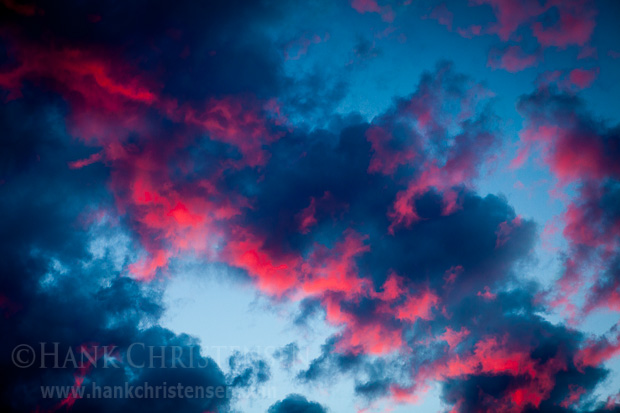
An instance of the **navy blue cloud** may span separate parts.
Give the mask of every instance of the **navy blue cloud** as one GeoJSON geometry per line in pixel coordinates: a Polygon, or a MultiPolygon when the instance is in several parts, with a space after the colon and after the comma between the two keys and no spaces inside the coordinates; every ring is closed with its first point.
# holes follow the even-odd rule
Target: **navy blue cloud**
{"type": "Polygon", "coordinates": [[[268,413],[325,413],[328,411],[318,403],[309,401],[303,396],[296,394],[291,394],[284,399],[277,402],[269,408],[268,413]]]}

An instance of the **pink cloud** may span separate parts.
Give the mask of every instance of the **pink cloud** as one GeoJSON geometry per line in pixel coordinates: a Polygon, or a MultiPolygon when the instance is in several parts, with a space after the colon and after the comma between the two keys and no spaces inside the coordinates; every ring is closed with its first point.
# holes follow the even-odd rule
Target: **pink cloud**
{"type": "Polygon", "coordinates": [[[586,46],[596,26],[595,18],[597,13],[592,0],[550,0],[543,3],[536,0],[473,0],[472,3],[476,5],[490,5],[496,17],[496,22],[488,27],[487,32],[497,34],[502,41],[515,40],[522,40],[516,33],[520,28],[529,28],[542,47],[556,47],[563,48],[572,45],[586,46]],[[541,20],[545,13],[552,9],[556,10],[558,17],[558,21],[550,25],[543,24],[541,20]]]}
{"type": "Polygon", "coordinates": [[[498,21],[490,27],[489,32],[497,34],[501,40],[506,41],[510,39],[513,34],[519,27],[545,11],[545,7],[541,6],[538,1],[506,0],[473,0],[472,3],[480,5],[487,4],[491,6],[498,21]]]}
{"type": "Polygon", "coordinates": [[[391,6],[387,5],[385,6],[381,6],[374,0],[351,0],[351,6],[358,12],[362,14],[367,13],[376,13],[380,15],[383,21],[390,23],[394,20],[395,16],[391,6]]]}
{"type": "Polygon", "coordinates": [[[496,49],[491,51],[488,58],[487,65],[495,69],[500,68],[512,73],[518,72],[530,67],[536,66],[540,57],[536,54],[528,54],[524,52],[520,46],[510,46],[510,47],[502,51],[496,49]]]}
{"type": "Polygon", "coordinates": [[[327,41],[330,37],[329,33],[324,33],[326,34],[322,37],[316,34],[309,36],[305,36],[305,35],[286,44],[284,48],[284,55],[286,60],[297,60],[301,58],[301,56],[306,55],[310,46],[314,44],[318,44],[327,41]]]}
{"type": "Polygon", "coordinates": [[[581,89],[585,89],[591,85],[599,74],[599,68],[595,68],[593,69],[574,69],[570,72],[569,77],[570,82],[574,85],[581,89]]]}
{"type": "Polygon", "coordinates": [[[451,32],[452,28],[453,20],[454,16],[452,12],[447,8],[445,4],[441,4],[433,8],[433,9],[428,16],[425,16],[425,18],[429,18],[435,20],[440,24],[447,27],[451,32]]]}
{"type": "Polygon", "coordinates": [[[555,0],[551,2],[557,9],[560,16],[558,22],[552,26],[546,27],[540,22],[535,22],[532,26],[533,33],[541,45],[546,47],[551,46],[562,48],[572,45],[577,45],[584,46],[590,39],[596,25],[595,17],[597,13],[595,9],[591,7],[591,2],[584,0],[577,0],[569,1],[555,0]]]}
{"type": "Polygon", "coordinates": [[[366,133],[366,139],[370,142],[373,153],[368,169],[368,173],[381,173],[386,175],[390,175],[394,174],[399,166],[408,164],[414,160],[416,155],[414,151],[410,148],[400,149],[390,148],[389,143],[393,139],[389,131],[378,126],[372,126],[366,133]]]}
{"type": "Polygon", "coordinates": [[[463,37],[466,38],[474,38],[472,37],[477,36],[481,35],[482,31],[482,26],[480,25],[473,25],[463,28],[457,28],[457,33],[463,37]]]}

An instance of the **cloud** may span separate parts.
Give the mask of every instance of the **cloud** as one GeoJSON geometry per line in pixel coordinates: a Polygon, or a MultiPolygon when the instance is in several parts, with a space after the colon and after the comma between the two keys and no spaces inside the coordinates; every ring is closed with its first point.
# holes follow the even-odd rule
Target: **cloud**
{"type": "Polygon", "coordinates": [[[492,49],[489,55],[488,65],[493,68],[500,68],[512,73],[518,72],[537,65],[540,58],[537,54],[527,54],[522,50],[520,46],[511,46],[504,50],[492,49]]]}
{"type": "Polygon", "coordinates": [[[284,399],[277,402],[269,408],[268,413],[282,413],[287,412],[310,413],[325,413],[327,410],[318,403],[309,401],[303,396],[296,394],[291,394],[284,399]]]}
{"type": "Polygon", "coordinates": [[[229,357],[228,363],[230,370],[228,381],[233,387],[248,388],[253,386],[256,387],[268,381],[269,381],[271,373],[268,363],[256,354],[243,354],[239,352],[236,352],[229,357]]]}
{"type": "Polygon", "coordinates": [[[517,31],[523,27],[528,27],[541,46],[564,48],[571,45],[585,46],[589,41],[596,25],[595,18],[597,13],[592,1],[586,0],[574,0],[566,1],[552,0],[542,3],[535,0],[529,0],[524,2],[512,0],[475,0],[477,5],[491,5],[497,21],[489,27],[488,32],[497,34],[503,42],[516,38],[517,31]],[[550,20],[549,15],[554,15],[550,20]]]}
{"type": "Polygon", "coordinates": [[[573,318],[579,316],[582,310],[588,312],[599,307],[615,308],[614,297],[617,287],[614,273],[615,251],[618,241],[618,216],[614,201],[617,196],[617,184],[620,174],[617,164],[618,155],[618,128],[609,126],[593,117],[586,109],[581,99],[574,95],[559,92],[552,87],[543,86],[534,93],[523,97],[518,107],[526,120],[526,126],[521,133],[522,155],[537,151],[557,181],[558,191],[564,190],[568,185],[576,185],[577,191],[575,196],[567,202],[566,210],[562,217],[564,224],[563,234],[570,244],[565,261],[563,274],[559,282],[560,290],[552,304],[562,309],[573,318]],[[587,304],[580,311],[573,300],[579,289],[585,287],[585,279],[589,276],[594,276],[595,284],[587,304]],[[604,270],[597,274],[589,274],[587,267],[596,261],[604,270]],[[606,292],[602,293],[601,285],[605,285],[606,292]]]}
{"type": "Polygon", "coordinates": [[[288,344],[283,347],[278,349],[273,353],[273,357],[281,362],[284,369],[289,369],[295,364],[299,362],[298,357],[300,350],[298,344],[293,342],[288,344]]]}
{"type": "MultiPolygon", "coordinates": [[[[178,105],[170,112],[154,107],[171,118],[166,130],[175,132],[182,138],[171,142],[163,136],[125,136],[103,148],[116,207],[123,212],[149,256],[127,266],[137,279],[166,269],[167,262],[189,251],[245,270],[260,290],[276,299],[306,299],[322,308],[326,321],[340,329],[324,346],[322,355],[297,375],[301,381],[315,381],[335,373],[355,375],[358,394],[366,399],[385,396],[399,402],[419,397],[433,380],[452,386],[445,399],[451,404],[461,403],[453,396],[480,375],[503,377],[507,385],[499,394],[488,391],[496,403],[523,406],[528,395],[538,407],[563,388],[556,387],[557,379],[570,364],[577,344],[563,352],[553,346],[550,356],[539,356],[535,337],[525,334],[528,328],[549,331],[556,327],[538,321],[527,298],[507,294],[507,287],[517,280],[516,265],[528,260],[535,234],[535,223],[519,218],[503,197],[477,195],[470,186],[480,173],[481,161],[497,146],[486,89],[444,63],[423,76],[414,94],[397,100],[393,107],[370,124],[353,122],[340,130],[287,131],[253,99],[221,98],[202,120],[188,106],[178,105]],[[277,139],[267,139],[255,150],[242,149],[249,144],[235,139],[263,129],[282,132],[277,139]],[[371,356],[393,357],[405,351],[420,351],[417,358],[405,357],[402,363],[373,364],[371,356]],[[392,209],[401,201],[416,217],[402,222],[392,209]],[[407,149],[411,155],[391,165],[381,157],[407,149]],[[209,137],[196,136],[192,131],[199,118],[209,137]],[[226,240],[217,250],[203,240],[226,240]],[[259,162],[248,161],[256,153],[264,153],[259,162]],[[378,127],[387,134],[373,136],[378,127]],[[185,114],[180,123],[175,110],[185,114]],[[490,314],[482,323],[479,314],[490,314]],[[379,197],[373,189],[383,188],[379,197]]],[[[261,361],[232,358],[230,378],[217,371],[220,382],[239,387],[262,383],[269,375],[261,361]]],[[[62,167],[74,173],[85,173],[100,163],[70,170],[65,162],[62,167]]],[[[558,329],[558,336],[578,343],[578,338],[558,329]]],[[[489,402],[471,397],[468,402],[480,407],[489,402]]],[[[132,115],[153,104],[146,99],[132,115]]],[[[144,289],[134,279],[123,281],[144,289]]],[[[156,329],[150,334],[171,334],[156,329]]],[[[586,386],[581,377],[574,384],[586,386]]],[[[592,369],[602,378],[602,370],[592,369]]]]}
{"type": "Polygon", "coordinates": [[[351,0],[351,5],[357,12],[362,14],[367,13],[376,13],[380,15],[383,21],[390,23],[394,20],[395,16],[393,11],[391,5],[387,5],[381,6],[374,0],[351,0]]]}
{"type": "Polygon", "coordinates": [[[583,69],[574,69],[570,72],[569,77],[570,81],[576,86],[581,89],[584,89],[590,86],[594,81],[598,75],[599,71],[598,69],[589,69],[591,70],[583,69]]]}
{"type": "MultiPolygon", "coordinates": [[[[538,227],[533,220],[519,216],[504,196],[477,193],[476,185],[505,149],[498,116],[494,112],[494,92],[445,61],[423,73],[411,92],[395,97],[391,106],[371,120],[338,112],[348,81],[319,68],[291,76],[285,73],[281,47],[266,35],[290,5],[178,3],[131,4],[121,13],[109,5],[54,3],[40,13],[14,13],[3,35],[7,47],[0,78],[5,104],[0,110],[3,139],[1,190],[5,196],[3,230],[3,272],[0,306],[5,337],[2,354],[18,343],[61,342],[74,350],[110,343],[125,357],[132,342],[182,348],[183,362],[198,361],[204,368],[171,370],[165,368],[105,370],[91,366],[75,371],[19,370],[4,357],[1,405],[12,410],[82,410],[227,411],[230,398],[156,401],[67,399],[45,402],[25,392],[37,384],[176,383],[247,390],[263,385],[271,376],[270,365],[255,355],[233,354],[226,373],[198,351],[198,340],[160,327],[161,291],[173,261],[190,257],[242,270],[258,291],[273,300],[296,303],[298,327],[317,316],[336,330],[307,367],[294,365],[300,348],[293,343],[275,352],[301,383],[351,377],[356,395],[368,405],[381,398],[396,404],[418,401],[434,383],[440,383],[444,404],[459,411],[562,411],[582,402],[608,374],[602,363],[617,354],[617,335],[592,339],[561,323],[552,324],[541,316],[550,306],[574,308],[570,298],[585,284],[583,270],[593,262],[606,269],[587,293],[583,314],[602,308],[618,310],[618,131],[591,116],[575,93],[558,92],[550,81],[519,100],[518,109],[525,119],[519,162],[538,150],[561,190],[573,184],[577,193],[562,216],[568,247],[558,291],[546,293],[523,275],[532,261],[538,227]]],[[[494,33],[503,41],[515,41],[528,27],[542,47],[587,46],[596,16],[589,2],[523,2],[478,1],[490,5],[497,22],[465,34],[494,33]]],[[[521,44],[513,44],[491,59],[489,63],[514,72],[535,65],[537,56],[524,55],[521,44]]],[[[268,410],[325,412],[324,406],[291,394],[268,410]]],[[[394,19],[392,7],[371,1],[352,1],[358,13],[378,13],[387,23],[394,19]]],[[[588,87],[598,72],[580,70],[563,75],[577,88],[588,87]]],[[[361,59],[379,56],[375,46],[361,38],[355,49],[361,59]]],[[[451,27],[451,12],[441,7],[430,16],[451,27]]],[[[300,41],[300,56],[315,38],[300,41]]]]}
{"type": "Polygon", "coordinates": [[[105,208],[111,208],[112,200],[104,189],[108,173],[100,167],[69,169],[67,162],[84,155],[89,149],[72,141],[65,133],[59,115],[64,105],[55,97],[46,97],[26,91],[23,99],[2,106],[0,117],[6,145],[2,161],[2,197],[9,202],[3,203],[2,213],[11,215],[12,219],[3,221],[2,230],[15,235],[2,240],[2,319],[1,328],[4,339],[1,346],[3,377],[0,404],[6,411],[55,411],[66,407],[78,412],[103,410],[130,411],[147,408],[153,411],[168,411],[173,403],[177,411],[191,411],[226,407],[230,401],[225,398],[175,400],[163,403],[128,398],[108,399],[43,398],[35,389],[48,385],[75,386],[124,386],[125,382],[135,386],[149,384],[153,386],[176,382],[189,386],[228,386],[217,364],[200,354],[197,340],[187,336],[179,336],[156,325],[163,311],[159,292],[122,275],[114,263],[117,253],[127,260],[131,246],[117,243],[105,244],[107,238],[124,239],[116,233],[123,231],[107,221],[105,208]],[[85,351],[98,360],[104,345],[115,349],[109,354],[126,361],[121,368],[104,368],[100,360],[76,369],[72,364],[60,369],[18,368],[9,358],[16,345],[28,345],[38,350],[42,344],[49,353],[58,342],[60,359],[71,350],[79,357],[85,351]],[[161,368],[135,368],[126,362],[127,353],[134,342],[146,346],[175,346],[182,351],[182,361],[188,365],[192,359],[203,367],[179,370],[161,368]],[[95,220],[85,227],[80,222],[86,223],[95,220]]]}

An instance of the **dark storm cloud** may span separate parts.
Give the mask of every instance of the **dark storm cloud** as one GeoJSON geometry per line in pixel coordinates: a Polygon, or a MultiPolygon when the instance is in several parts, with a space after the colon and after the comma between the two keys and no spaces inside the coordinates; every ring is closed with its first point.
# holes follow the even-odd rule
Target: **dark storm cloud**
{"type": "Polygon", "coordinates": [[[356,378],[355,393],[368,401],[384,398],[391,395],[398,400],[395,388],[409,389],[424,385],[429,376],[442,382],[442,399],[447,405],[454,406],[461,412],[475,412],[480,410],[501,411],[515,407],[526,411],[590,411],[588,403],[584,404],[585,410],[574,409],[577,400],[587,401],[587,397],[608,375],[609,371],[600,367],[582,367],[575,363],[584,342],[583,334],[559,325],[553,325],[538,315],[544,308],[532,302],[532,294],[537,291],[537,285],[533,285],[499,294],[492,300],[477,296],[472,296],[449,308],[453,315],[448,319],[437,319],[428,325],[423,336],[412,338],[409,344],[410,351],[382,359],[338,355],[330,348],[324,347],[322,355],[311,363],[308,369],[299,373],[298,378],[305,382],[331,382],[335,375],[346,375],[356,378]],[[448,327],[453,330],[465,329],[466,333],[458,340],[454,341],[444,333],[448,327]],[[410,378],[402,375],[403,371],[414,371],[410,378]],[[440,337],[438,342],[427,337],[440,337]]]}
{"type": "MultiPolygon", "coordinates": [[[[394,176],[370,172],[375,158],[389,155],[386,149],[381,154],[369,137],[375,123],[349,124],[340,131],[318,130],[309,134],[294,133],[271,145],[269,164],[255,175],[231,175],[227,185],[243,188],[242,182],[260,180],[260,186],[250,188],[246,195],[255,198],[253,207],[246,216],[246,222],[266,237],[266,245],[277,253],[291,249],[306,251],[317,239],[324,242],[351,227],[370,236],[371,253],[362,255],[361,275],[374,279],[378,285],[384,283],[390,269],[408,277],[425,279],[430,277],[442,283],[443,273],[453,266],[460,265],[485,279],[485,266],[494,268],[523,255],[530,248],[534,233],[533,223],[524,221],[510,236],[511,241],[496,250],[498,224],[516,219],[514,211],[502,199],[491,196],[482,200],[459,184],[454,185],[455,198],[459,198],[465,207],[451,215],[446,215],[442,209],[444,187],[439,190],[424,182],[422,161],[402,166],[394,176]],[[421,197],[409,201],[420,213],[422,220],[414,229],[398,231],[392,235],[386,234],[391,219],[388,213],[399,193],[405,189],[407,180],[427,185],[421,197]],[[310,207],[314,226],[300,229],[300,220],[310,207]],[[410,245],[427,246],[428,250],[418,249],[412,251],[410,245]],[[436,239],[431,243],[422,242],[427,238],[436,239]]],[[[425,74],[420,83],[418,91],[410,97],[398,100],[394,108],[375,122],[392,133],[393,139],[381,144],[392,145],[393,152],[428,151],[419,157],[446,163],[446,167],[461,171],[475,170],[475,162],[495,146],[496,137],[491,136],[492,113],[488,111],[483,115],[472,113],[461,114],[465,119],[461,124],[464,131],[456,136],[453,148],[445,145],[451,133],[443,119],[449,116],[444,110],[475,111],[475,103],[469,102],[467,87],[472,80],[456,73],[448,64],[440,64],[436,70],[425,74]],[[431,148],[421,148],[424,138],[407,124],[409,115],[423,110],[421,99],[426,99],[429,120],[427,125],[432,136],[431,148]],[[446,107],[459,99],[472,107],[446,107]]]]}
{"type": "MultiPolygon", "coordinates": [[[[121,277],[113,262],[114,246],[98,257],[92,254],[93,233],[82,228],[80,223],[96,216],[97,209],[112,203],[104,184],[108,176],[104,168],[71,169],[67,165],[90,151],[67,137],[61,120],[65,105],[53,97],[25,92],[24,99],[3,105],[0,109],[0,123],[3,131],[2,150],[2,224],[2,272],[0,280],[4,316],[0,317],[2,368],[0,403],[3,411],[30,411],[60,408],[60,398],[41,400],[40,385],[74,385],[75,377],[85,377],[84,387],[94,381],[100,386],[148,383],[153,386],[177,382],[189,386],[226,386],[225,377],[214,362],[201,356],[197,341],[187,336],[179,336],[155,325],[163,310],[159,293],[130,278],[121,277]],[[164,368],[100,368],[100,364],[83,374],[73,368],[39,369],[37,364],[30,368],[19,368],[10,360],[14,346],[25,344],[37,349],[45,342],[47,351],[53,351],[53,342],[59,343],[61,365],[66,351],[84,346],[116,346],[117,355],[123,357],[133,342],[147,346],[176,346],[183,349],[182,361],[188,366],[191,357],[199,368],[176,369],[164,368]]],[[[120,398],[94,400],[80,399],[73,402],[71,411],[202,411],[215,408],[227,409],[227,398],[159,400],[120,398]]],[[[104,227],[103,234],[113,234],[115,228],[108,223],[104,227]]],[[[53,364],[51,355],[47,363],[53,364]]]]}
{"type": "MultiPolygon", "coordinates": [[[[593,366],[581,371],[572,362],[582,337],[542,321],[535,313],[531,298],[537,290],[505,292],[518,278],[515,265],[527,261],[534,241],[535,224],[517,216],[505,199],[491,195],[481,198],[461,180],[453,185],[452,173],[470,178],[477,175],[476,162],[488,151],[484,144],[493,140],[482,119],[458,121],[455,126],[463,128],[453,140],[453,147],[441,141],[432,141],[430,149],[423,145],[425,131],[409,131],[418,141],[391,141],[389,136],[368,135],[374,126],[396,131],[407,126],[398,118],[414,114],[425,119],[422,129],[449,136],[451,132],[443,125],[445,97],[467,100],[464,77],[452,73],[450,66],[440,65],[435,75],[425,74],[418,93],[397,103],[392,112],[374,124],[352,123],[340,131],[291,132],[271,145],[268,162],[260,168],[244,168],[227,171],[225,187],[237,188],[253,200],[252,208],[233,222],[266,238],[263,247],[275,260],[297,254],[308,257],[319,273],[327,269],[328,278],[356,269],[355,277],[329,285],[306,302],[305,314],[319,302],[329,320],[346,327],[326,342],[321,355],[296,377],[304,383],[349,374],[356,377],[356,393],[369,401],[379,397],[401,397],[402,392],[423,388],[429,379],[444,382],[446,403],[468,407],[516,405],[539,407],[564,401],[573,385],[590,391],[606,372],[593,366]],[[426,174],[425,169],[403,163],[389,168],[385,162],[373,170],[373,157],[383,157],[398,144],[402,151],[414,146],[423,160],[441,165],[438,177],[447,176],[448,185],[426,174]],[[406,202],[415,214],[415,225],[403,223],[391,232],[393,218],[389,212],[396,198],[413,187],[416,192],[406,202]],[[406,345],[417,356],[385,365],[372,361],[366,353],[380,354],[406,345]],[[418,101],[424,96],[434,103],[429,113],[418,101]],[[368,287],[355,294],[358,282],[368,287]],[[482,389],[482,394],[471,392],[471,388],[482,389]],[[403,377],[403,369],[415,374],[403,377]],[[448,210],[446,200],[455,201],[448,210]],[[350,281],[351,290],[341,288],[350,281]],[[317,242],[332,248],[317,247],[317,242]]],[[[34,323],[44,321],[47,328],[12,335],[15,340],[35,343],[47,337],[72,344],[112,342],[125,350],[133,340],[161,345],[196,346],[196,342],[185,336],[177,336],[155,325],[162,310],[156,293],[133,280],[115,278],[95,264],[85,271],[74,263],[88,258],[84,232],[53,233],[43,251],[49,255],[67,243],[79,243],[56,259],[68,268],[66,276],[56,269],[51,282],[39,290],[6,295],[9,301],[26,307],[34,323]],[[65,322],[80,326],[66,338],[65,322]],[[136,328],[147,321],[154,325],[148,330],[136,328]],[[103,287],[92,280],[98,280],[107,273],[103,287]]],[[[6,187],[29,190],[9,206],[22,205],[29,198],[51,202],[42,209],[48,214],[67,213],[58,225],[68,226],[89,201],[109,202],[102,183],[108,178],[105,167],[69,169],[69,163],[88,154],[68,152],[57,158],[49,148],[46,152],[56,164],[39,172],[51,179],[59,173],[58,183],[40,188],[25,185],[29,165],[3,166],[7,173],[6,187]],[[74,176],[87,176],[92,192],[79,190],[74,176]],[[51,195],[60,188],[72,196],[59,199],[51,195]]],[[[156,383],[183,379],[185,384],[226,385],[244,388],[262,383],[270,376],[264,361],[232,357],[230,377],[198,355],[210,368],[171,372],[147,368],[131,381],[156,383]]],[[[131,154],[138,160],[157,144],[162,163],[174,163],[177,148],[164,142],[137,142],[131,154]]],[[[28,133],[33,124],[21,121],[27,130],[14,132],[31,138],[26,144],[37,149],[46,129],[63,128],[58,116],[28,133]]],[[[41,161],[15,139],[7,140],[12,151],[35,166],[41,161]]],[[[116,383],[129,379],[124,372],[95,370],[88,376],[116,383]]],[[[32,243],[46,234],[46,222],[31,230],[19,252],[33,251],[32,243]]],[[[187,409],[226,406],[227,400],[195,400],[185,400],[187,409]]],[[[9,110],[38,107],[26,88],[23,99],[4,106],[9,110]]],[[[40,261],[41,270],[33,274],[26,285],[37,285],[49,271],[49,261],[40,261]]],[[[294,397],[275,404],[273,409],[289,406],[318,407],[294,397]]],[[[73,408],[91,410],[108,406],[94,401],[76,400],[73,408]]],[[[116,410],[133,409],[133,401],[110,400],[116,410]]],[[[175,175],[164,177],[182,188],[193,181],[175,175]]],[[[48,380],[70,384],[73,378],[70,372],[48,380]]],[[[65,133],[51,140],[52,146],[68,141],[65,133]]],[[[297,279],[312,287],[312,272],[297,279]]],[[[25,116],[19,111],[4,116],[7,121],[25,116]]],[[[7,321],[30,319],[24,315],[13,315],[7,321]]],[[[195,151],[209,153],[210,145],[195,151]]],[[[161,407],[179,406],[174,401],[161,407]]],[[[36,375],[21,382],[38,379],[36,375]]]]}
{"type": "Polygon", "coordinates": [[[264,25],[277,21],[288,7],[287,2],[248,2],[244,1],[195,3],[190,1],[168,2],[119,2],[113,0],[97,3],[66,1],[44,1],[30,3],[44,12],[26,16],[10,11],[3,13],[2,26],[17,30],[26,40],[72,47],[82,47],[114,50],[116,54],[150,71],[156,71],[165,91],[183,100],[202,99],[210,94],[229,93],[254,93],[264,96],[272,96],[282,83],[281,58],[264,34],[264,25]]]}
{"type": "Polygon", "coordinates": [[[470,412],[486,409],[497,410],[507,409],[511,401],[525,411],[569,411],[560,407],[563,403],[573,406],[582,394],[590,394],[609,372],[602,368],[588,368],[584,370],[576,366],[575,359],[585,339],[581,334],[564,326],[551,324],[536,313],[543,309],[539,306],[533,306],[530,293],[536,291],[533,285],[528,289],[499,294],[496,300],[464,301],[456,310],[452,323],[465,323],[469,320],[476,320],[467,324],[470,333],[465,339],[466,343],[474,337],[494,336],[511,338],[504,345],[507,352],[487,351],[482,352],[490,369],[495,364],[495,373],[472,374],[464,377],[453,377],[446,380],[442,389],[444,401],[459,407],[459,411],[470,412]],[[507,356],[519,360],[519,351],[511,352],[511,348],[524,350],[536,367],[533,374],[522,368],[525,360],[519,361],[519,366],[504,365],[507,356]],[[570,395],[580,391],[578,399],[571,400],[570,395]]]}
{"type": "MultiPolygon", "coordinates": [[[[357,395],[369,402],[386,397],[398,403],[423,394],[431,382],[441,382],[444,402],[460,411],[550,411],[590,393],[608,372],[593,361],[606,357],[606,347],[597,342],[586,351],[581,333],[543,320],[539,286],[524,281],[522,270],[530,261],[537,228],[533,221],[520,217],[502,196],[476,194],[475,183],[503,148],[491,92],[444,61],[423,74],[415,89],[371,121],[333,113],[347,93],[346,80],[318,69],[291,77],[284,76],[283,57],[268,33],[291,6],[281,2],[78,3],[61,1],[35,3],[25,9],[4,1],[3,60],[0,83],[6,103],[0,110],[2,141],[0,189],[3,196],[1,297],[2,321],[2,408],[20,411],[65,407],[32,393],[40,383],[72,385],[78,379],[105,385],[148,382],[248,389],[263,384],[271,377],[268,364],[256,356],[236,354],[230,358],[228,375],[199,352],[197,340],[157,326],[163,310],[159,288],[145,282],[164,275],[170,261],[188,252],[245,271],[260,291],[279,301],[301,296],[298,326],[318,313],[339,330],[324,343],[319,356],[295,376],[302,384],[352,375],[357,395]],[[7,357],[15,345],[56,341],[68,347],[114,344],[122,357],[133,343],[182,348],[182,363],[198,362],[203,368],[90,369],[86,371],[17,369],[7,357]],[[127,240],[96,254],[90,249],[96,238],[124,234],[127,240]],[[121,275],[128,272],[145,283],[121,275]]],[[[587,116],[576,97],[539,90],[518,103],[535,140],[550,144],[549,162],[557,178],[579,183],[581,194],[567,232],[578,252],[594,245],[613,254],[617,230],[618,133],[587,116]],[[557,142],[555,130],[539,126],[569,127],[557,142]]],[[[120,399],[68,401],[73,411],[184,411],[227,410],[230,399],[226,398],[145,400],[120,399]]],[[[268,412],[325,412],[325,408],[296,394],[272,405],[268,412]]],[[[587,42],[589,34],[552,41],[548,29],[536,25],[540,44],[559,45],[587,42]]],[[[381,14],[387,22],[393,20],[392,8],[369,1],[355,1],[355,10],[381,14]]],[[[611,270],[593,294],[608,292],[607,306],[614,306],[617,273],[611,270]]],[[[528,18],[492,28],[500,37],[510,37],[528,18]]],[[[356,51],[361,59],[379,55],[372,42],[359,41],[356,51]]],[[[289,368],[299,349],[288,345],[277,354],[289,368]]],[[[500,15],[515,3],[500,1],[493,10],[500,15]]]]}
{"type": "MultiPolygon", "coordinates": [[[[524,284],[509,293],[501,293],[506,286],[522,282],[514,265],[527,259],[534,243],[536,230],[534,223],[519,218],[504,199],[492,195],[482,198],[464,189],[459,189],[462,200],[461,209],[445,217],[441,212],[441,196],[432,189],[415,202],[422,221],[409,229],[399,231],[393,235],[367,230],[373,226],[373,218],[378,228],[386,228],[388,219],[363,208],[373,208],[370,196],[367,202],[341,201],[352,206],[340,213],[365,217],[364,226],[372,248],[358,260],[360,273],[376,278],[375,285],[382,286],[390,269],[414,282],[427,282],[436,292],[439,300],[433,320],[419,320],[415,330],[404,333],[415,356],[404,363],[420,374],[412,379],[423,382],[425,375],[424,364],[452,363],[463,378],[456,378],[451,371],[440,372],[436,379],[445,380],[444,397],[447,404],[460,406],[465,411],[476,411],[483,406],[499,409],[515,397],[518,403],[528,408],[528,398],[535,400],[531,406],[543,408],[564,402],[573,387],[590,391],[607,375],[603,369],[578,370],[573,361],[583,339],[578,333],[542,321],[535,313],[543,309],[532,301],[538,286],[524,284]],[[436,337],[446,334],[446,342],[452,347],[447,331],[463,332],[463,346],[455,347],[458,357],[471,359],[462,365],[453,360],[454,354],[445,354],[447,345],[429,348],[424,337],[430,334],[436,337]],[[544,378],[538,379],[509,366],[502,366],[506,357],[514,357],[533,363],[544,378]],[[514,346],[514,351],[501,354],[487,337],[497,337],[499,346],[514,346]],[[489,352],[468,353],[480,342],[491,343],[489,352]],[[488,358],[490,364],[475,367],[480,357],[488,358]]],[[[332,380],[335,374],[349,374],[361,378],[373,365],[363,357],[338,353],[332,340],[307,369],[297,375],[302,382],[332,380]]],[[[340,301],[341,311],[351,315],[359,326],[380,322],[397,330],[403,325],[378,309],[382,300],[367,298],[340,301]]],[[[396,365],[373,371],[366,380],[359,381],[355,388],[356,394],[371,400],[389,395],[391,387],[407,385],[397,378],[404,367],[396,365]]],[[[356,145],[352,141],[350,154],[361,153],[361,164],[369,159],[360,148],[364,141],[360,138],[356,145]]],[[[390,199],[390,181],[386,179],[379,184],[390,199]]],[[[338,223],[328,215],[329,229],[338,223]]],[[[348,192],[329,188],[336,194],[344,194],[348,192]]],[[[331,154],[342,150],[342,141],[331,154]]],[[[296,191],[303,190],[304,184],[295,186],[296,191]]],[[[305,156],[312,157],[312,150],[307,150],[305,156]]],[[[351,192],[357,197],[363,189],[351,192]]],[[[322,165],[330,165],[324,156],[322,165]]],[[[298,164],[302,171],[305,159],[298,164]]],[[[315,169],[314,178],[322,175],[315,169]]],[[[350,166],[357,164],[348,157],[350,166]]],[[[286,177],[282,175],[280,183],[286,182],[286,177]]],[[[293,196],[293,200],[309,196],[293,196]]],[[[353,178],[347,189],[357,181],[353,178]]],[[[326,185],[334,185],[326,179],[326,185]]]]}
{"type": "Polygon", "coordinates": [[[269,408],[268,413],[327,413],[326,409],[318,403],[309,401],[303,396],[296,394],[291,394],[284,399],[276,403],[269,408]]]}

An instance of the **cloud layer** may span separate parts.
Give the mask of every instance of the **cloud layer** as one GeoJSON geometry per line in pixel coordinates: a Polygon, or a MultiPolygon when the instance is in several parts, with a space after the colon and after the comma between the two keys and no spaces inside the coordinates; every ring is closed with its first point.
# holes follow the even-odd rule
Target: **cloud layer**
{"type": "MultiPolygon", "coordinates": [[[[173,264],[190,258],[242,271],[248,283],[275,304],[292,303],[300,312],[289,316],[300,329],[313,316],[335,329],[316,358],[300,368],[295,362],[299,347],[293,342],[275,353],[302,390],[333,380],[352,379],[360,409],[418,403],[438,384],[446,412],[571,412],[619,409],[612,393],[605,407],[593,394],[611,374],[606,363],[620,353],[617,327],[596,338],[578,327],[596,311],[619,312],[620,146],[618,127],[597,118],[579,93],[597,82],[600,68],[583,66],[541,73],[531,93],[523,93],[515,104],[522,123],[509,171],[533,170],[533,158],[555,184],[550,196],[562,200],[566,209],[555,218],[562,226],[561,272],[551,289],[527,275],[537,264],[538,240],[548,227],[516,210],[506,196],[479,190],[504,164],[512,148],[501,106],[502,93],[446,59],[431,64],[371,119],[342,109],[349,87],[361,88],[345,75],[381,62],[387,52],[374,45],[425,6],[399,2],[354,1],[343,6],[313,5],[351,19],[369,19],[388,28],[371,40],[358,34],[339,75],[318,68],[292,70],[315,49],[338,40],[337,36],[306,31],[293,38],[282,21],[300,16],[300,6],[286,2],[177,3],[151,2],[77,4],[69,1],[29,3],[2,1],[0,80],[2,145],[0,187],[2,194],[2,268],[0,298],[3,379],[0,402],[6,411],[234,411],[234,397],[94,400],[70,396],[47,400],[32,391],[42,385],[107,386],[176,383],[239,392],[271,381],[271,366],[259,357],[238,353],[223,367],[200,353],[200,340],[162,328],[162,293],[173,264]],[[104,370],[94,362],[78,369],[19,369],[11,360],[11,350],[21,343],[36,347],[43,342],[90,354],[100,345],[115,346],[110,358],[122,366],[104,370]],[[148,348],[180,349],[180,361],[200,368],[142,368],[126,363],[134,342],[148,348]]],[[[493,16],[483,23],[456,18],[452,3],[430,5],[421,17],[467,39],[490,34],[494,42],[480,66],[514,73],[536,68],[550,52],[575,47],[584,59],[592,55],[597,10],[591,1],[472,1],[468,17],[493,16]]],[[[327,412],[319,394],[291,394],[273,404],[267,412],[327,412]]]]}

